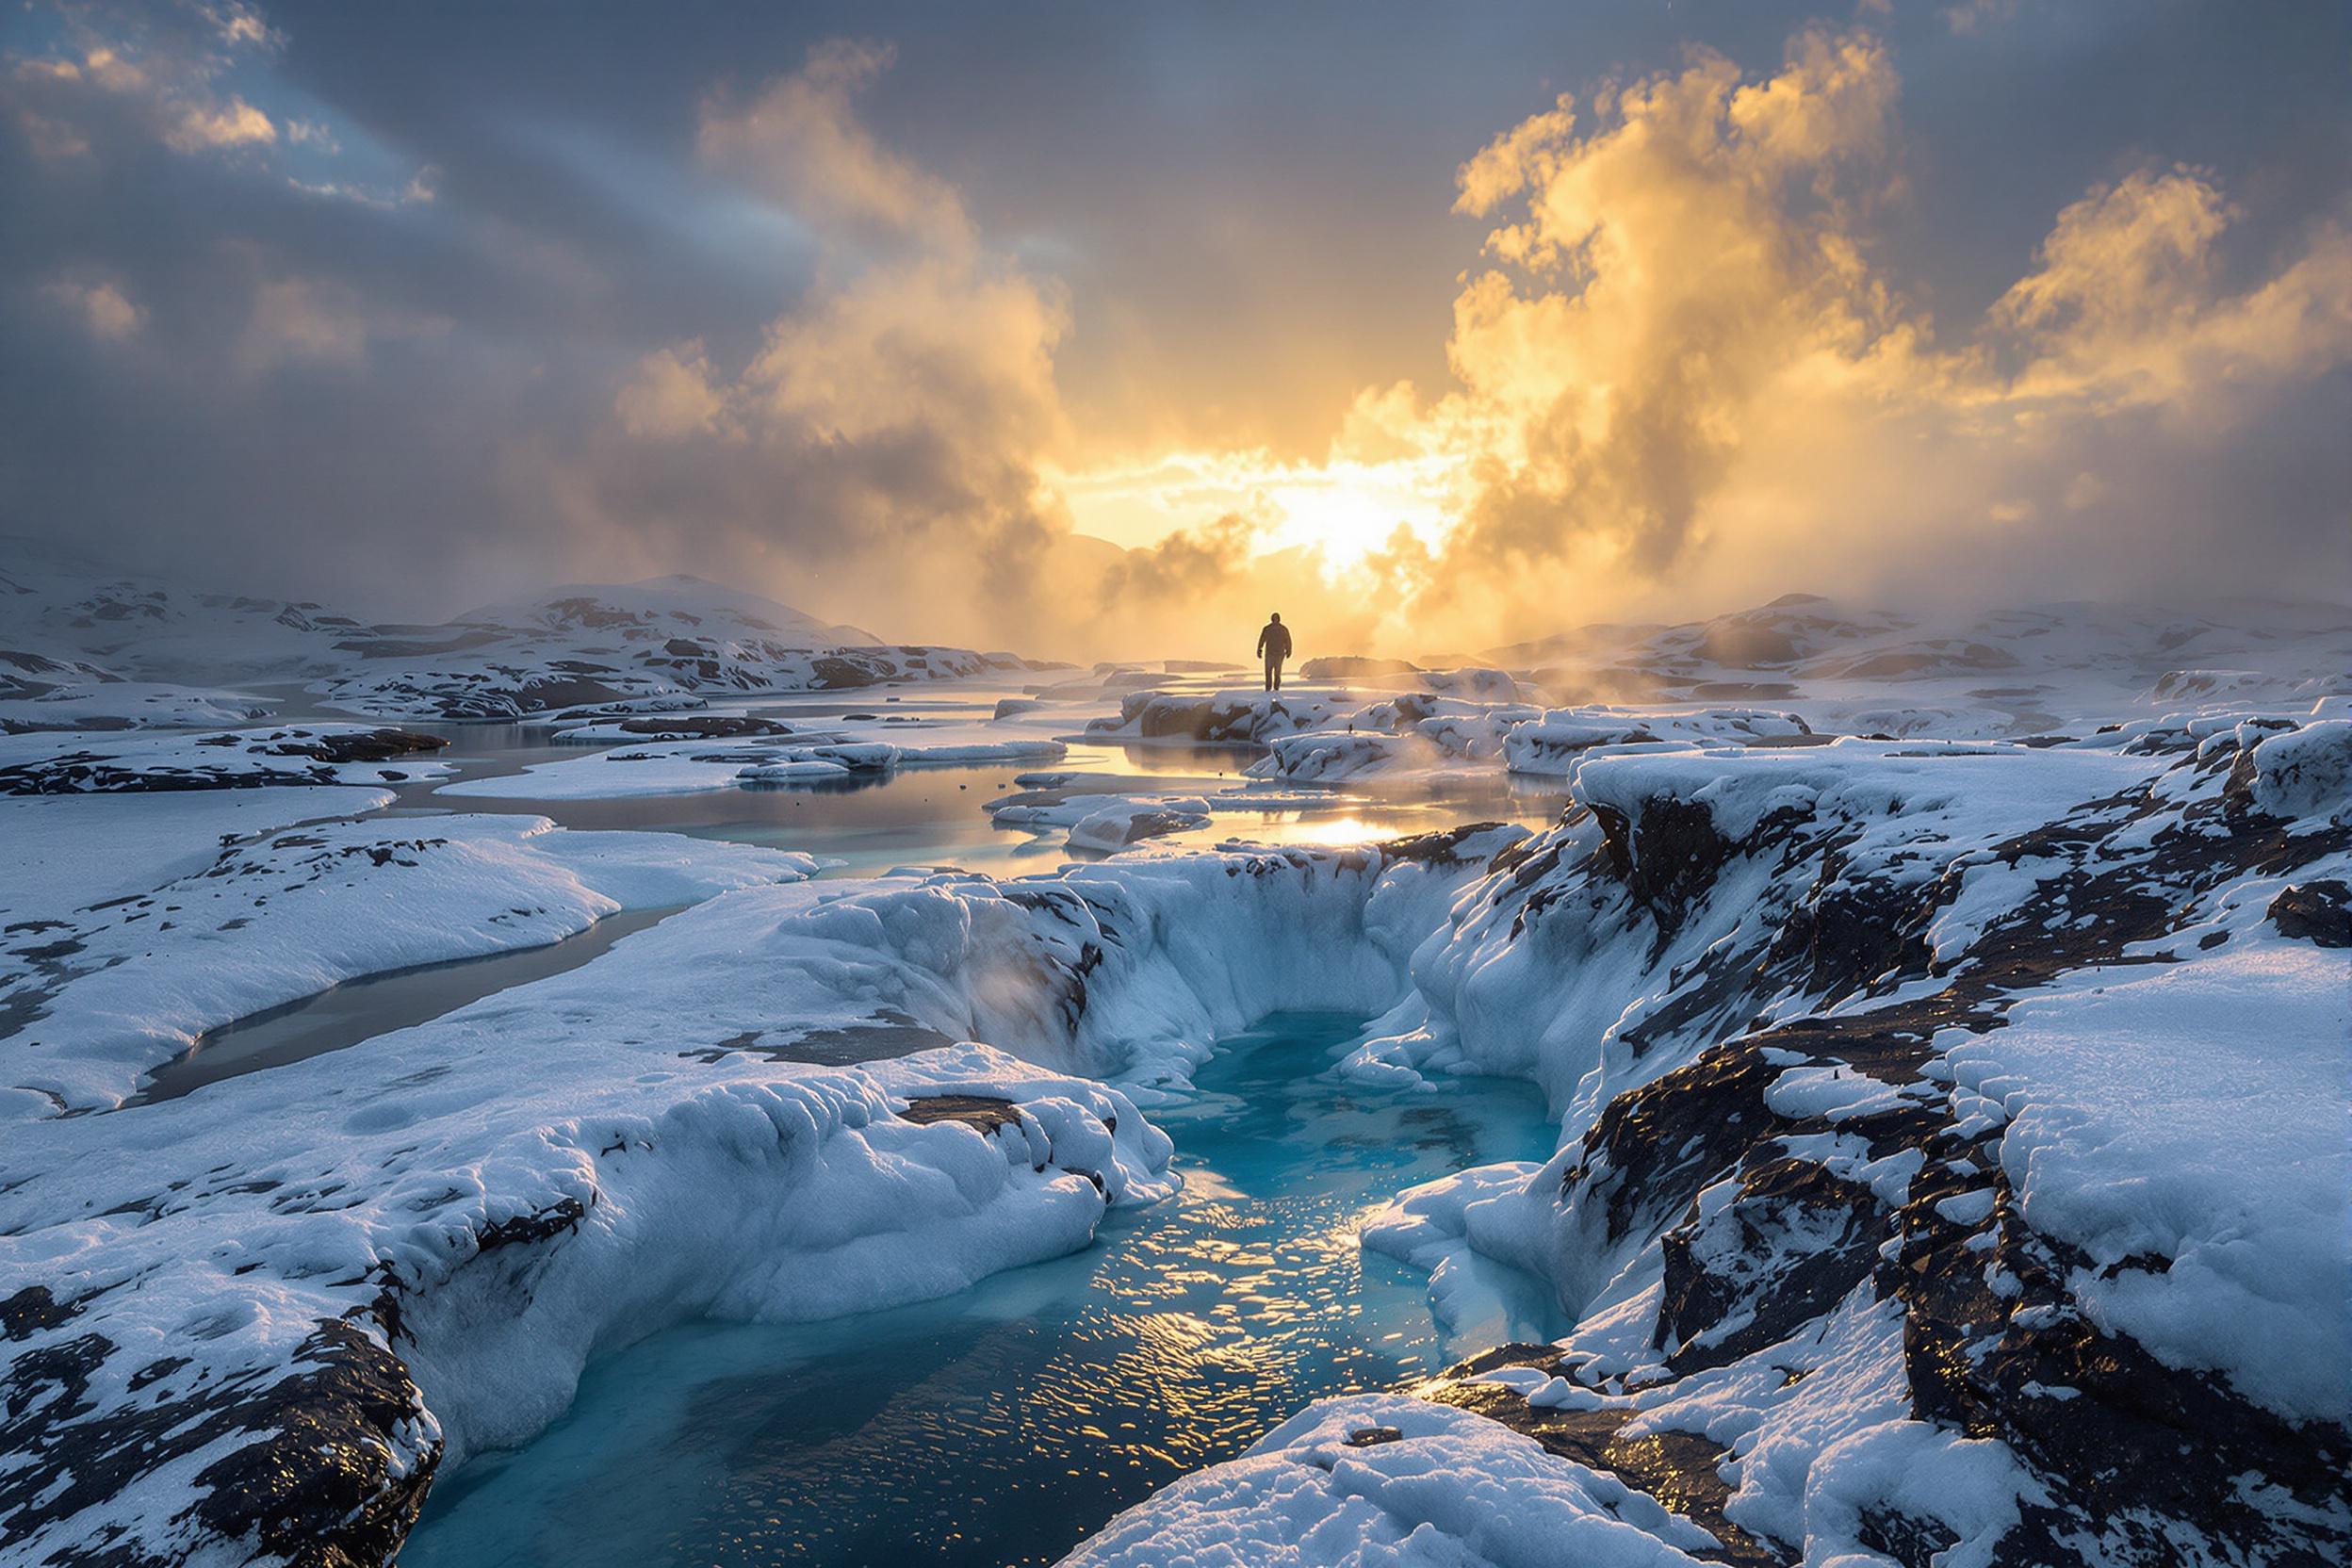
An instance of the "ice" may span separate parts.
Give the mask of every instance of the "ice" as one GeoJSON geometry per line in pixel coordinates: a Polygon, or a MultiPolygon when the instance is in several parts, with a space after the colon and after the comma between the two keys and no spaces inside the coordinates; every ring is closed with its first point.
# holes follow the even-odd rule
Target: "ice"
{"type": "Polygon", "coordinates": [[[1112,1523],[1077,1562],[1682,1562],[1744,1532],[1759,1556],[1825,1563],[1879,1560],[2330,1560],[2352,1542],[2336,1456],[2352,1405],[2344,1048],[2352,1035],[2345,617],[2291,606],[2245,616],[2063,606],[1938,619],[1797,598],[1683,627],[1600,628],[1267,694],[1164,662],[1049,677],[1004,655],[832,643],[857,632],[690,581],[560,591],[440,628],[366,628],[311,606],[203,599],[50,574],[0,622],[60,711],[152,727],[0,739],[0,776],[39,795],[0,800],[0,1014],[10,1133],[0,1144],[0,1282],[11,1383],[52,1391],[0,1471],[0,1497],[37,1496],[36,1551],[119,1539],[165,1559],[232,1553],[189,1510],[208,1465],[254,1463],[347,1509],[399,1509],[405,1486],[555,1418],[589,1358],[678,1320],[856,1314],[1086,1245],[1107,1209],[1164,1192],[1168,1148],[1147,1116],[1223,1036],[1299,1007],[1372,1016],[1334,1067],[1444,1109],[1453,1074],[1507,1073],[1540,1085],[1561,1120],[1553,1158],[1455,1171],[1366,1215],[1362,1242],[1424,1270],[1445,1321],[1485,1323],[1503,1265],[1537,1273],[1576,1326],[1483,1380],[1325,1404],[1112,1523]],[[1248,746],[1250,781],[1042,770],[988,811],[1108,859],[1028,878],[923,871],[820,883],[807,856],[502,815],[360,816],[441,762],[352,753],[364,726],[217,724],[210,682],[268,679],[382,712],[558,717],[582,753],[440,791],[443,805],[832,783],[926,762],[1048,759],[1094,703],[1093,741],[1248,746]],[[124,1107],[144,1074],[212,1025],[361,973],[557,939],[617,909],[694,906],[571,971],[340,1051],[124,1107]],[[1488,827],[1340,850],[1170,847],[1226,815],[1367,800],[1399,777],[1516,774],[1570,794],[1544,830],[1488,827]],[[960,712],[760,715],[746,695],[969,678],[960,712]],[[1574,1417],[1578,1463],[1528,1440],[1574,1417]],[[87,1393],[51,1398],[71,1355],[87,1393]]]}
{"type": "MultiPolygon", "coordinates": [[[[139,892],[61,906],[56,869],[25,878],[27,903],[51,909],[38,958],[0,955],[0,1001],[27,1017],[0,1057],[0,1116],[19,1117],[110,1107],[131,1094],[144,1071],[188,1049],[206,1031],[346,980],[401,968],[553,942],[621,909],[684,905],[729,889],[810,875],[816,862],[802,855],[653,834],[564,832],[541,817],[449,817],[318,822],[215,848],[196,868],[139,892]]],[[[128,882],[197,858],[186,834],[236,819],[181,810],[151,824],[176,856],[147,860],[128,882]]],[[[342,791],[265,792],[304,796],[245,823],[289,815],[342,791]]]]}
{"type": "Polygon", "coordinates": [[[628,743],[585,756],[530,765],[519,773],[462,779],[441,787],[438,793],[454,797],[546,801],[616,799],[840,780],[856,775],[887,773],[899,768],[984,762],[1029,763],[1059,760],[1069,748],[1058,741],[1005,733],[992,725],[909,717],[902,721],[841,722],[794,727],[788,734],[734,738],[647,741],[601,724],[566,730],[559,738],[587,743],[621,739],[628,743]]]}
{"type": "Polygon", "coordinates": [[[2009,1028],[1955,1042],[1949,1054],[1957,1084],[1999,1102],[2007,1121],[2000,1156],[2030,1224],[2084,1248],[2092,1265],[2073,1287],[2098,1321],[2136,1339],[2172,1365],[2219,1369],[2250,1396],[2294,1416],[2352,1417],[2352,1254],[2344,1220],[2352,1168],[2352,1107],[2345,1096],[2347,1044],[2352,1041],[2352,952],[2332,952],[2261,931],[2259,905],[2241,912],[2227,946],[2192,963],[2098,972],[2011,1007],[2009,1028]]]}
{"type": "Polygon", "coordinates": [[[1613,1478],[1566,1460],[1477,1415],[1396,1395],[1373,1395],[1319,1402],[1268,1434],[1243,1458],[1201,1472],[1121,1515],[1065,1560],[1066,1568],[1541,1568],[1570,1563],[1587,1568],[1696,1568],[1716,1539],[1613,1478]]]}

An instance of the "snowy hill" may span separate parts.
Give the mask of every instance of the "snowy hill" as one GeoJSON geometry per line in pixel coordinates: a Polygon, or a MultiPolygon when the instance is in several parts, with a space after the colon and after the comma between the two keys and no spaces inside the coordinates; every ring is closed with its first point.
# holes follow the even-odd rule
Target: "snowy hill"
{"type": "Polygon", "coordinates": [[[648,638],[677,636],[751,638],[811,647],[880,645],[884,640],[854,625],[828,625],[794,608],[753,593],[726,587],[691,575],[679,574],[627,585],[571,583],[555,586],[537,598],[511,600],[472,610],[454,618],[457,623],[509,629],[534,629],[562,634],[593,633],[648,638]]]}
{"type": "Polygon", "coordinates": [[[1544,640],[1485,651],[1475,662],[1527,672],[1561,701],[1705,701],[1905,694],[1938,702],[1989,695],[2041,698],[2060,712],[2172,687],[2227,679],[2237,695],[2305,700],[2352,688],[2352,609],[2328,603],[2241,600],[2190,609],[2066,603],[1942,616],[1848,606],[1812,595],[1789,595],[1760,607],[1675,626],[1593,625],[1544,640]]]}
{"type": "Polygon", "coordinates": [[[425,626],[370,624],[315,604],[203,593],[123,575],[31,540],[0,539],[0,727],[41,728],[207,724],[261,713],[252,697],[221,687],[301,681],[331,706],[373,717],[409,719],[513,718],[576,709],[671,710],[702,707],[710,696],[956,678],[1033,667],[1016,656],[946,647],[889,645],[857,626],[832,625],[764,596],[680,575],[628,585],[565,584],[538,596],[482,607],[449,623],[425,626]]]}

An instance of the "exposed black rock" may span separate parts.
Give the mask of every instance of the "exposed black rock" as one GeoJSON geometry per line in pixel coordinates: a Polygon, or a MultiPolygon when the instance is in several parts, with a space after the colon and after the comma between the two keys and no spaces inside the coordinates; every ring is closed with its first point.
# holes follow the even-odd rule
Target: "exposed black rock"
{"type": "MultiPolygon", "coordinates": [[[[202,1494],[183,1516],[218,1539],[250,1543],[255,1557],[323,1568],[383,1568],[421,1508],[442,1448],[408,1371],[374,1324],[326,1319],[294,1353],[287,1365],[181,1383],[167,1371],[147,1379],[153,1396],[100,1405],[91,1383],[116,1347],[99,1334],[60,1341],[14,1358],[0,1401],[0,1451],[29,1461],[0,1473],[0,1542],[27,1539],[44,1526],[98,1507],[170,1458],[232,1445],[196,1478],[202,1494]]],[[[48,1557],[44,1563],[165,1568],[171,1560],[105,1530],[85,1544],[48,1557]]]]}
{"type": "Polygon", "coordinates": [[[2267,907],[2267,915],[2283,937],[2307,940],[2324,948],[2352,948],[2352,886],[2341,880],[2322,879],[2288,887],[2276,896],[2267,907]]]}
{"type": "Polygon", "coordinates": [[[1739,1175],[1740,1196],[1703,1218],[1694,1216],[1664,1235],[1664,1290],[1654,1344],[1672,1349],[1666,1364],[1677,1376],[1735,1361],[1786,1339],[1821,1312],[1822,1302],[1837,1302],[1870,1274],[1878,1260],[1880,1206],[1869,1189],[1841,1180],[1815,1162],[1791,1158],[1757,1160],[1761,1150],[1752,1148],[1739,1175]],[[1720,1331],[1727,1322],[1740,1325],[1727,1333],[1720,1331]]]}
{"type": "Polygon", "coordinates": [[[1793,1560],[1772,1543],[1749,1534],[1723,1514],[1732,1490],[1717,1473],[1728,1452],[1698,1433],[1672,1431],[1627,1438],[1621,1433],[1631,1415],[1621,1411],[1574,1411],[1535,1408],[1504,1385],[1478,1380],[1478,1374],[1521,1365],[1573,1379],[1573,1371],[1553,1346],[1506,1345],[1461,1363],[1418,1391],[1426,1397],[1490,1417],[1567,1460],[1609,1474],[1706,1528],[1723,1544],[1718,1552],[1693,1554],[1739,1568],[1776,1568],[1793,1560]]]}
{"type": "Polygon", "coordinates": [[[923,1125],[953,1120],[971,1126],[987,1135],[1007,1128],[1019,1128],[1021,1118],[1018,1104],[1006,1099],[960,1093],[942,1093],[910,1100],[906,1109],[899,1113],[904,1119],[923,1125]]]}
{"type": "MultiPolygon", "coordinates": [[[[1927,1070],[1939,1031],[2000,1029],[2012,998],[2082,970],[2151,963],[2203,893],[2246,875],[2278,875],[2352,847],[2352,831],[2302,828],[2257,810],[2244,755],[2179,762],[2226,785],[2182,806],[2148,792],[2094,801],[1994,848],[1994,859],[2048,866],[2029,905],[1992,921],[1939,987],[1889,1005],[1814,1016],[1723,1039],[1683,1066],[1622,1093],[1603,1109],[1561,1183],[1562,1200],[1590,1217],[1593,1240],[1659,1244],[1666,1276],[1653,1337],[1674,1379],[1772,1348],[1863,1288],[1903,1308],[1905,1364],[1918,1416],[2007,1443],[2050,1495],[2001,1541],[1997,1560],[2021,1568],[2212,1561],[2286,1563],[2344,1561],[2352,1433],[2330,1422],[2287,1422],[2211,1375],[2165,1367],[2133,1342],[2098,1330],[2067,1287],[2091,1261],[2022,1224],[1999,1169],[1998,1129],[1964,1139],[1927,1070]],[[1924,1161],[1898,1209],[1789,1150],[1788,1139],[1830,1134],[1865,1140],[1872,1159],[1916,1151],[1924,1161]],[[1768,1090],[1798,1066],[1848,1070],[1898,1090],[1829,1120],[1773,1111],[1768,1090]]],[[[1715,954],[1644,1021],[1656,1031],[1787,994],[1837,996],[1934,977],[1922,931],[1960,890],[1957,873],[1903,894],[1846,875],[1835,834],[1795,817],[1733,846],[1698,830],[1694,817],[1643,803],[1637,821],[1596,806],[1604,841],[1595,874],[1621,880],[1661,927],[1699,905],[1729,860],[1752,854],[1817,858],[1821,868],[1772,939],[1715,954]]],[[[1929,1561],[1953,1539],[1937,1522],[1882,1512],[1863,1521],[1866,1544],[1904,1563],[1929,1561]]],[[[2273,905],[2281,929],[2334,936],[2343,885],[2307,882],[2273,905]]],[[[1489,1392],[1475,1406],[1514,1424],[1548,1416],[1489,1392]]],[[[2111,1266],[2164,1272],[2171,1260],[2151,1254],[2111,1266]]],[[[1603,1443],[1591,1460],[1641,1485],[1603,1443]]]]}

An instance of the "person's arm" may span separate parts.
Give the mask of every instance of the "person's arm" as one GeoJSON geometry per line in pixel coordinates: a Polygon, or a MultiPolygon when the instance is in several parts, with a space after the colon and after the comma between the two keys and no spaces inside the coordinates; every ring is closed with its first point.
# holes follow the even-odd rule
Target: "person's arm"
{"type": "Polygon", "coordinates": [[[1263,629],[1257,641],[1256,651],[1261,657],[1266,651],[1267,637],[1267,632],[1263,629]]]}

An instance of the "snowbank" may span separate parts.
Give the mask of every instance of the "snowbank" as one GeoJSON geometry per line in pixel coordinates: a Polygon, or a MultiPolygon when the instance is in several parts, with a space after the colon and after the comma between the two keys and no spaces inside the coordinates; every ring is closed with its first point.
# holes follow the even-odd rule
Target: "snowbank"
{"type": "MultiPolygon", "coordinates": [[[[2058,743],[1626,742],[1580,749],[1566,771],[1583,810],[1501,853],[1415,948],[1411,993],[1369,1030],[1343,1070],[1442,1088],[1446,1071],[1494,1070],[1535,1077],[1565,1109],[1563,1150],[1548,1164],[1467,1171],[1400,1195],[1365,1226],[1364,1244],[1428,1269],[1442,1311],[1488,1258],[1548,1275],[1579,1325],[1560,1346],[1506,1348],[1425,1390],[1677,1505],[1742,1560],[2076,1563],[2329,1560],[2352,1548],[2346,1282],[2344,1042],[2352,1036],[2352,831],[2335,820],[2333,714],[2182,713],[2058,743]]],[[[1182,1485],[1121,1519],[1074,1561],[1233,1551],[1236,1560],[1381,1561],[1379,1514],[1343,1512],[1328,1479],[1356,1471],[1263,1451],[1182,1485]]],[[[1421,1515],[1430,1560],[1501,1560],[1527,1537],[1421,1515]]],[[[1429,1466],[1428,1493],[1454,1508],[1485,1493],[1485,1461],[1464,1454],[1429,1466]]]]}
{"type": "Polygon", "coordinates": [[[564,832],[542,817],[461,816],[321,822],[218,847],[201,867],[141,891],[60,908],[51,896],[37,944],[0,954],[0,1002],[24,1020],[0,1051],[0,1119],[112,1107],[134,1092],[143,1073],[189,1049],[205,1031],[366,974],[554,942],[624,908],[685,905],[730,889],[808,876],[817,867],[809,856],[656,834],[564,832]]]}
{"type": "MultiPolygon", "coordinates": [[[[1066,1074],[1126,1070],[1138,1082],[1179,1080],[1217,1038],[1280,1008],[1355,1006],[1401,992],[1405,949],[1513,830],[1490,830],[1391,851],[1148,857],[1005,883],[965,874],[743,887],[622,940],[591,963],[341,1053],[207,1085],[180,1099],[20,1124],[0,1149],[0,1290],[13,1387],[98,1389],[91,1399],[41,1396],[0,1471],[0,1521],[38,1553],[85,1541],[104,1523],[153,1556],[183,1557],[257,1538],[264,1559],[337,1549],[378,1560],[397,1544],[438,1465],[485,1446],[523,1441],[563,1410],[587,1357],[689,1315],[786,1317],[858,1311],[956,1289],[987,1272],[1084,1246],[1107,1206],[1159,1197],[1169,1148],[1124,1094],[1066,1074]]],[[[452,898],[465,896],[470,859],[548,852],[580,879],[709,876],[710,864],[664,865],[658,836],[559,833],[499,818],[441,847],[452,898]]],[[[496,881],[557,880],[553,867],[504,864],[496,881]]]]}
{"type": "MultiPolygon", "coordinates": [[[[1068,752],[1060,741],[992,734],[985,725],[956,725],[912,719],[904,722],[811,727],[782,735],[727,739],[630,740],[609,750],[528,766],[519,773],[457,780],[435,791],[453,797],[554,801],[640,797],[764,786],[832,782],[911,766],[1052,761],[1068,752]]],[[[601,725],[564,731],[563,739],[586,743],[610,739],[612,727],[601,725]]]]}
{"type": "Polygon", "coordinates": [[[1476,1415],[1396,1394],[1321,1401],[1269,1433],[1244,1457],[1189,1477],[1122,1514],[1064,1560],[1066,1568],[1348,1568],[1426,1563],[1465,1568],[1697,1568],[1716,1539],[1617,1478],[1546,1452],[1536,1443],[1476,1415]]]}

